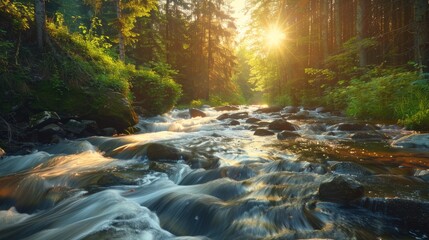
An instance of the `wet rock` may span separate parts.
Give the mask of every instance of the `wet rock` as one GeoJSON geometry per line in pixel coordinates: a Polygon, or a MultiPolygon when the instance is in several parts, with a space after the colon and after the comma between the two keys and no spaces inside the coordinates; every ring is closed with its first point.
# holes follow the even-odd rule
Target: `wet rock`
{"type": "Polygon", "coordinates": [[[265,121],[261,121],[256,123],[259,127],[265,127],[269,125],[270,123],[265,121]]]}
{"type": "Polygon", "coordinates": [[[259,136],[268,136],[275,135],[275,133],[265,129],[256,129],[256,132],[255,130],[254,135],[259,136]]]}
{"type": "Polygon", "coordinates": [[[112,128],[102,128],[100,132],[102,136],[110,136],[108,137],[116,135],[117,133],[116,129],[112,128]]]}
{"type": "Polygon", "coordinates": [[[261,113],[267,113],[280,112],[283,108],[279,106],[269,106],[271,107],[263,108],[259,109],[254,112],[261,113]]]}
{"type": "Polygon", "coordinates": [[[405,136],[397,140],[392,143],[392,146],[396,147],[409,148],[413,148],[428,149],[429,147],[429,134],[415,134],[411,135],[405,136]]]}
{"type": "Polygon", "coordinates": [[[229,118],[230,116],[230,115],[226,113],[224,114],[223,114],[217,117],[217,120],[224,120],[229,118]]]}
{"type": "Polygon", "coordinates": [[[47,125],[52,123],[56,123],[60,121],[60,117],[59,116],[56,112],[48,111],[44,111],[30,117],[30,127],[33,128],[41,128],[47,125]]]}
{"type": "Polygon", "coordinates": [[[301,135],[297,133],[290,131],[283,131],[277,134],[277,139],[279,140],[294,139],[300,137],[301,137],[301,135]]]}
{"type": "Polygon", "coordinates": [[[190,154],[186,152],[180,150],[173,147],[158,143],[150,143],[145,146],[145,154],[149,160],[155,161],[164,160],[186,160],[190,159],[190,154]]]}
{"type": "Polygon", "coordinates": [[[0,149],[0,158],[1,158],[6,155],[5,149],[4,151],[1,147],[0,149]]]}
{"type": "Polygon", "coordinates": [[[112,127],[121,132],[125,130],[129,127],[137,124],[138,120],[137,114],[135,112],[129,101],[122,93],[108,91],[100,97],[99,101],[104,103],[96,109],[91,110],[91,112],[87,115],[88,119],[95,120],[100,128],[107,128],[112,127]]]}
{"type": "Polygon", "coordinates": [[[309,124],[307,127],[307,129],[311,131],[316,133],[321,132],[327,131],[326,130],[326,126],[324,124],[316,123],[314,124],[309,124]]]}
{"type": "Polygon", "coordinates": [[[327,182],[322,183],[319,187],[319,198],[324,201],[327,201],[341,203],[349,203],[349,202],[360,198],[364,196],[364,189],[362,185],[355,181],[341,176],[336,176],[331,180],[327,182]]]}
{"type": "Polygon", "coordinates": [[[85,126],[84,130],[90,132],[88,133],[97,134],[99,133],[99,129],[96,121],[92,120],[82,120],[81,123],[85,126]]]}
{"type": "Polygon", "coordinates": [[[248,118],[246,121],[246,123],[252,124],[262,121],[260,119],[256,118],[248,118]]]}
{"type": "Polygon", "coordinates": [[[234,120],[230,122],[229,125],[234,126],[240,125],[240,122],[236,120],[234,120]]]}
{"type": "Polygon", "coordinates": [[[310,118],[310,113],[308,111],[304,110],[289,116],[288,119],[295,120],[299,120],[306,119],[310,118]]]}
{"type": "Polygon", "coordinates": [[[429,203],[414,200],[394,198],[366,198],[361,201],[361,206],[366,208],[374,212],[381,213],[392,217],[400,220],[400,224],[406,225],[408,229],[419,230],[427,232],[429,228],[429,203]]]}
{"type": "Polygon", "coordinates": [[[181,112],[176,115],[178,118],[187,119],[191,118],[191,116],[189,112],[189,111],[185,112],[181,112]]]}
{"type": "Polygon", "coordinates": [[[339,131],[374,131],[377,129],[373,126],[368,124],[356,123],[339,123],[341,124],[334,125],[333,128],[339,131]]]}
{"type": "Polygon", "coordinates": [[[127,178],[116,173],[107,173],[103,175],[97,180],[97,185],[104,187],[114,186],[119,185],[131,185],[135,184],[133,181],[127,178]]]}
{"type": "MultiPolygon", "coordinates": [[[[184,155],[184,158],[190,166],[191,168],[196,169],[202,168],[207,169],[214,169],[219,167],[219,158],[208,154],[202,154],[196,153],[198,154],[194,154],[191,158],[189,155],[184,155]]],[[[184,154],[188,154],[186,153],[181,153],[184,154]]]]}
{"type": "Polygon", "coordinates": [[[51,143],[54,139],[56,143],[57,142],[57,138],[61,136],[65,136],[65,132],[59,125],[51,123],[47,125],[41,129],[38,130],[38,140],[43,143],[51,143]]]}
{"type": "Polygon", "coordinates": [[[293,106],[288,106],[284,108],[283,111],[285,113],[296,113],[300,111],[300,108],[293,106]]]}
{"type": "Polygon", "coordinates": [[[219,111],[235,111],[239,110],[239,108],[235,106],[231,106],[232,105],[228,106],[219,106],[214,108],[214,110],[219,111]]]}
{"type": "Polygon", "coordinates": [[[427,182],[429,182],[429,170],[423,170],[419,169],[415,171],[414,176],[417,177],[421,178],[422,179],[427,182]]]}
{"type": "Polygon", "coordinates": [[[248,128],[248,129],[252,131],[254,131],[258,129],[260,127],[256,125],[253,125],[248,128]]]}
{"type": "Polygon", "coordinates": [[[366,168],[357,164],[349,162],[342,162],[334,164],[331,168],[331,170],[339,174],[344,174],[358,176],[367,176],[372,175],[372,172],[366,168]]]}
{"type": "Polygon", "coordinates": [[[80,134],[84,131],[86,126],[83,123],[73,119],[70,119],[63,127],[63,129],[69,132],[76,134],[80,134]]]}
{"type": "Polygon", "coordinates": [[[388,139],[386,138],[388,137],[381,133],[373,131],[368,132],[364,132],[360,131],[362,132],[357,132],[350,135],[350,138],[354,140],[379,140],[388,139]]]}
{"type": "Polygon", "coordinates": [[[206,117],[206,114],[202,111],[194,108],[190,108],[192,109],[189,109],[189,113],[191,117],[191,118],[202,117],[206,117]]]}
{"type": "Polygon", "coordinates": [[[236,119],[236,120],[241,119],[249,118],[248,117],[248,113],[246,112],[238,112],[240,113],[236,113],[229,115],[229,118],[236,119]]]}
{"type": "Polygon", "coordinates": [[[324,107],[319,107],[314,110],[318,113],[325,113],[330,112],[324,107]]]}
{"type": "Polygon", "coordinates": [[[271,130],[284,131],[295,131],[299,129],[299,127],[287,121],[282,119],[277,119],[279,120],[275,120],[268,125],[268,128],[271,130]]]}
{"type": "Polygon", "coordinates": [[[184,177],[180,184],[181,185],[192,185],[205,183],[216,179],[225,178],[229,178],[237,181],[241,181],[252,177],[257,174],[250,168],[246,166],[242,167],[230,166],[225,166],[227,167],[222,167],[205,171],[196,171],[192,172],[184,177]]]}

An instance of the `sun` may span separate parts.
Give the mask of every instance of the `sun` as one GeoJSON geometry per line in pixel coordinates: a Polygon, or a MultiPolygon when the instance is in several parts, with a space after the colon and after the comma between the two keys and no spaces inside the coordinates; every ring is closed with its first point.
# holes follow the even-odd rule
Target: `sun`
{"type": "Polygon", "coordinates": [[[283,42],[286,38],[286,34],[279,28],[275,26],[273,26],[269,28],[268,29],[265,33],[266,43],[269,47],[279,47],[283,42]]]}

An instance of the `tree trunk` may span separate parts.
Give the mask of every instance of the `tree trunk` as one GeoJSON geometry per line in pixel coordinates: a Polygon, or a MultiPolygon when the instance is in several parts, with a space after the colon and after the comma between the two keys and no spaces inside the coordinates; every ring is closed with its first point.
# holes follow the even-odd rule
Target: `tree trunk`
{"type": "Polygon", "coordinates": [[[366,0],[357,0],[356,21],[356,27],[357,39],[359,46],[359,64],[362,68],[363,67],[367,65],[367,60],[366,51],[362,43],[365,37],[365,20],[366,0]]]}
{"type": "Polygon", "coordinates": [[[208,3],[208,12],[209,16],[208,21],[208,44],[207,49],[208,53],[207,62],[207,86],[206,99],[209,100],[210,98],[210,94],[211,80],[210,76],[212,65],[212,59],[213,55],[212,50],[212,19],[211,4],[212,4],[210,0],[208,3]]]}
{"type": "Polygon", "coordinates": [[[122,15],[121,4],[121,0],[116,0],[116,9],[118,24],[118,36],[119,54],[119,59],[123,62],[125,62],[125,41],[123,32],[122,15]]]}
{"type": "Polygon", "coordinates": [[[427,0],[415,0],[414,5],[414,24],[415,28],[414,39],[414,58],[415,62],[419,65],[419,69],[420,73],[423,73],[423,65],[424,67],[423,59],[425,59],[423,47],[426,41],[427,32],[426,21],[427,17],[426,16],[428,11],[429,5],[427,0]]]}
{"type": "Polygon", "coordinates": [[[341,47],[342,42],[341,35],[341,28],[340,9],[340,0],[335,0],[334,10],[335,28],[335,44],[336,50],[340,49],[341,47]]]}
{"type": "Polygon", "coordinates": [[[39,49],[43,49],[46,36],[45,37],[46,31],[46,22],[45,5],[45,1],[43,0],[35,0],[35,6],[34,4],[35,14],[35,18],[37,37],[37,41],[39,49]]]}
{"type": "Polygon", "coordinates": [[[328,32],[329,24],[328,26],[329,21],[328,14],[329,4],[329,0],[322,0],[321,3],[321,45],[322,61],[325,61],[328,56],[328,48],[329,44],[328,36],[328,32]]]}
{"type": "Polygon", "coordinates": [[[171,17],[170,8],[170,0],[166,0],[165,10],[166,14],[166,22],[165,37],[166,51],[166,55],[167,63],[171,64],[170,57],[170,46],[171,42],[170,33],[171,17]]]}

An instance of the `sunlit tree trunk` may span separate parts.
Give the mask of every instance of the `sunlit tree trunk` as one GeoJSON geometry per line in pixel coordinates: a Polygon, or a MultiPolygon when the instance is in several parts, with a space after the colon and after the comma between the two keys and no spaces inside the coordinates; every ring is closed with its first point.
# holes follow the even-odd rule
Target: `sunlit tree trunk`
{"type": "Polygon", "coordinates": [[[121,61],[125,62],[125,40],[123,32],[122,15],[121,4],[121,0],[116,0],[116,11],[118,22],[118,38],[119,54],[119,58],[121,61]]]}
{"type": "Polygon", "coordinates": [[[362,67],[367,65],[367,60],[366,51],[363,45],[362,46],[362,41],[365,37],[365,24],[366,0],[357,0],[356,22],[356,26],[357,38],[359,46],[359,65],[362,67]]]}
{"type": "Polygon", "coordinates": [[[46,38],[46,21],[45,4],[45,0],[35,0],[34,8],[35,12],[35,21],[36,25],[37,39],[38,47],[43,50],[45,40],[46,38]]]}
{"type": "Polygon", "coordinates": [[[342,41],[341,36],[341,28],[340,9],[340,1],[342,0],[335,0],[334,10],[335,32],[335,47],[337,50],[341,48],[342,41]]]}
{"type": "Polygon", "coordinates": [[[320,5],[321,3],[321,45],[322,61],[326,60],[328,56],[328,49],[329,43],[328,36],[329,20],[328,16],[329,16],[328,12],[329,6],[329,0],[321,0],[320,5]]]}

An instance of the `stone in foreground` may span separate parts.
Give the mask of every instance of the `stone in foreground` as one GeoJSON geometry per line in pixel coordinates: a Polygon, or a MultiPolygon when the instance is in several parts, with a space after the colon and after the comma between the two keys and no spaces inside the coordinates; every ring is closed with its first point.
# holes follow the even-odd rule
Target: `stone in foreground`
{"type": "Polygon", "coordinates": [[[364,189],[362,185],[355,181],[341,176],[336,176],[331,180],[327,182],[322,183],[319,188],[319,198],[324,201],[334,202],[338,203],[342,203],[344,204],[360,198],[364,196],[364,189]]]}

